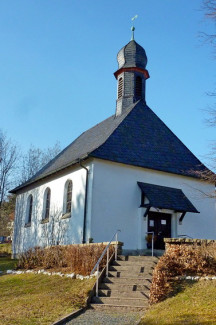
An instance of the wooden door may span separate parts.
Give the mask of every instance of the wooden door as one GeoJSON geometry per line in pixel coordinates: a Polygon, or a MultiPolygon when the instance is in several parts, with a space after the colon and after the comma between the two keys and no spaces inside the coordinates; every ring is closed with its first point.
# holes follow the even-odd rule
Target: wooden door
{"type": "Polygon", "coordinates": [[[170,238],[171,236],[171,214],[160,213],[156,212],[149,212],[148,217],[148,232],[154,231],[155,239],[154,245],[155,249],[165,249],[165,245],[163,239],[166,238],[170,238]]]}

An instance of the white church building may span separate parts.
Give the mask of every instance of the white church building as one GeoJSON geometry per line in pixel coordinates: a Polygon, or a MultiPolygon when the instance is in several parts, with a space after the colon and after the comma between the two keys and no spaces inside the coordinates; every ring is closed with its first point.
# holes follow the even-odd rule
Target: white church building
{"type": "Polygon", "coordinates": [[[33,177],[10,192],[17,194],[13,246],[13,251],[15,256],[31,247],[64,244],[68,244],[109,241],[117,229],[121,230],[119,240],[123,242],[125,250],[141,251],[146,249],[146,232],[154,232],[156,238],[155,247],[159,249],[163,248],[163,238],[185,235],[196,238],[216,239],[216,215],[215,200],[206,197],[200,193],[212,193],[216,190],[214,184],[205,183],[197,175],[197,171],[203,172],[207,169],[146,104],[145,93],[145,85],[149,75],[146,69],[147,59],[145,51],[134,39],[127,44],[117,54],[118,70],[114,73],[118,86],[115,114],[83,133],[43,168],[33,177]]]}

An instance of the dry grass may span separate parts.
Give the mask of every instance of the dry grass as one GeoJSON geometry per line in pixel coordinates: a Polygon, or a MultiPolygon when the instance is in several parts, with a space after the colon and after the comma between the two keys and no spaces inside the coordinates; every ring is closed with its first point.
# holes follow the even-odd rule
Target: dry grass
{"type": "Polygon", "coordinates": [[[216,325],[216,281],[200,281],[195,283],[183,283],[180,288],[180,292],[175,296],[153,306],[150,309],[145,315],[139,325],[185,325],[183,324],[192,325],[216,325]]]}
{"type": "Polygon", "coordinates": [[[84,306],[86,297],[94,282],[94,279],[88,280],[72,280],[68,278],[62,278],[58,276],[39,275],[27,274],[23,275],[5,275],[0,277],[0,325],[11,325],[15,324],[26,325],[37,325],[35,324],[45,325],[49,324],[78,308],[84,306]]]}

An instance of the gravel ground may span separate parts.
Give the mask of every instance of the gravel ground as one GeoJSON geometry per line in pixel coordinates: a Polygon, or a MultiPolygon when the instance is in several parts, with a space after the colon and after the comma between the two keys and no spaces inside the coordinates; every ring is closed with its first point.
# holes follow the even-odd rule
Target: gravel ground
{"type": "Polygon", "coordinates": [[[118,312],[100,311],[89,309],[83,313],[69,322],[65,323],[65,325],[118,325],[136,325],[141,318],[142,314],[140,313],[131,312],[127,313],[122,312],[116,313],[118,312]]]}

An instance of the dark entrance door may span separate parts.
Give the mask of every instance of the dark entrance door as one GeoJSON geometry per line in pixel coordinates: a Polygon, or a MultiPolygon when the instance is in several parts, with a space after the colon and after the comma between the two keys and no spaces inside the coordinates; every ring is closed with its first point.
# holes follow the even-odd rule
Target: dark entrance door
{"type": "Polygon", "coordinates": [[[155,236],[155,240],[154,245],[155,249],[165,249],[165,245],[163,240],[165,237],[170,238],[171,236],[171,214],[160,213],[156,212],[149,212],[148,217],[148,232],[154,231],[155,236]]]}

